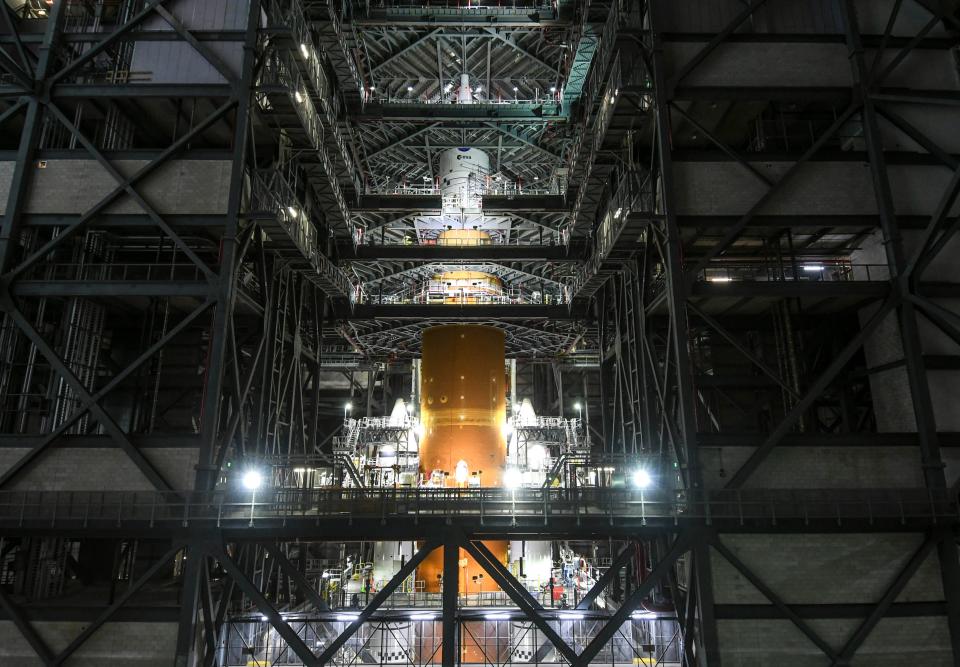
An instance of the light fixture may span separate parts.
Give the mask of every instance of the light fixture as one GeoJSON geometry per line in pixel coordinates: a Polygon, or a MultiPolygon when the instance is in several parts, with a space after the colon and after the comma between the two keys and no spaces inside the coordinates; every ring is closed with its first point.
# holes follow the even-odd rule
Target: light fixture
{"type": "Polygon", "coordinates": [[[510,614],[506,613],[491,613],[484,616],[485,620],[510,620],[510,614]]]}
{"type": "Polygon", "coordinates": [[[262,485],[262,476],[257,470],[249,470],[243,475],[242,482],[243,486],[247,489],[253,491],[257,490],[262,485]]]}
{"type": "Polygon", "coordinates": [[[299,90],[295,91],[295,98],[297,102],[298,103],[302,103],[304,98],[299,90]]]}
{"type": "Polygon", "coordinates": [[[413,91],[413,87],[411,86],[407,86],[406,90],[408,91],[406,92],[411,92],[413,91]]]}
{"type": "Polygon", "coordinates": [[[305,58],[309,58],[309,51],[307,46],[305,43],[301,43],[300,48],[301,52],[304,57],[305,58]]]}
{"type": "Polygon", "coordinates": [[[376,89],[377,88],[373,85],[372,85],[370,86],[369,87],[369,91],[374,92],[376,89]]]}
{"type": "Polygon", "coordinates": [[[709,282],[722,283],[727,283],[732,281],[732,278],[725,276],[715,276],[708,279],[709,282]]]}
{"type": "Polygon", "coordinates": [[[803,265],[803,271],[808,272],[818,272],[823,270],[825,266],[818,264],[803,265]]]}
{"type": "Polygon", "coordinates": [[[359,619],[359,614],[337,614],[336,618],[340,621],[351,621],[349,622],[355,621],[359,619]]]}
{"type": "Polygon", "coordinates": [[[419,614],[414,614],[409,617],[410,619],[415,621],[418,620],[433,620],[437,617],[433,614],[425,613],[417,613],[419,614]]]}
{"type": "Polygon", "coordinates": [[[451,91],[453,86],[452,85],[451,83],[447,83],[444,88],[445,93],[446,92],[450,92],[451,91]]]}
{"type": "Polygon", "coordinates": [[[557,89],[556,88],[555,86],[551,86],[550,88],[550,92],[553,93],[555,93],[557,89]]]}
{"type": "Polygon", "coordinates": [[[513,90],[515,93],[518,92],[518,87],[514,86],[513,89],[513,90]]]}
{"type": "Polygon", "coordinates": [[[522,479],[522,475],[519,469],[515,468],[507,468],[503,476],[503,483],[506,488],[511,489],[516,489],[521,485],[522,479]]]}
{"type": "Polygon", "coordinates": [[[287,206],[287,211],[292,218],[296,219],[298,216],[298,211],[295,207],[291,206],[287,206]]]}
{"type": "Polygon", "coordinates": [[[345,412],[346,411],[348,412],[352,410],[352,403],[348,402],[344,405],[345,412]]]}
{"type": "Polygon", "coordinates": [[[478,85],[475,89],[475,92],[482,92],[483,88],[482,85],[478,85]]]}
{"type": "Polygon", "coordinates": [[[637,470],[633,474],[633,479],[632,479],[634,486],[640,489],[644,489],[650,486],[652,482],[652,478],[649,472],[642,468],[637,470]]]}
{"type": "Polygon", "coordinates": [[[582,405],[578,402],[573,405],[573,408],[578,411],[582,409],[582,405]]]}

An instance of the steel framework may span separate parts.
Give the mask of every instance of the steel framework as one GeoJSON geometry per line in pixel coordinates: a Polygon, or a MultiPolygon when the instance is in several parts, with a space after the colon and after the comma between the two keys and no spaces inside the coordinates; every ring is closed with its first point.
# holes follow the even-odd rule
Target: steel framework
{"type": "Polygon", "coordinates": [[[495,663],[730,665],[798,656],[831,665],[910,659],[953,665],[960,655],[960,572],[954,452],[960,427],[944,397],[955,395],[960,324],[952,266],[960,188],[956,135],[958,14],[955,2],[857,0],[717,2],[520,3],[509,10],[258,0],[223,4],[219,22],[190,12],[186,0],[37,3],[0,4],[0,189],[4,194],[0,247],[0,471],[0,631],[13,659],[60,666],[75,658],[186,665],[229,665],[269,652],[271,664],[457,664],[472,649],[495,663]],[[377,363],[415,358],[419,332],[435,323],[466,320],[500,326],[534,396],[563,413],[582,400],[592,451],[563,461],[569,470],[615,468],[612,485],[508,490],[314,489],[235,493],[219,483],[246,461],[325,456],[362,370],[370,417],[378,385],[384,413],[397,392],[377,363]],[[565,168],[571,186],[562,194],[489,197],[484,208],[508,218],[514,245],[462,249],[404,245],[415,215],[438,208],[438,195],[386,192],[404,173],[421,180],[437,149],[465,143],[495,152],[497,167],[530,177],[565,168]],[[361,295],[450,265],[480,267],[517,284],[547,282],[565,296],[557,303],[458,305],[363,302],[361,295]],[[490,552],[484,541],[535,539],[591,543],[609,564],[592,587],[563,609],[550,591],[533,591],[490,552]],[[313,555],[371,540],[404,540],[419,545],[385,586],[353,601],[333,598],[313,555]],[[524,96],[461,108],[440,99],[460,57],[503,96],[523,76],[524,96]],[[407,588],[417,565],[443,547],[443,591],[415,609],[407,588]],[[495,581],[503,596],[477,610],[458,573],[460,548],[495,581]],[[641,460],[656,460],[662,487],[646,495],[624,487],[626,474],[641,460]],[[524,101],[557,77],[563,88],[555,109],[524,101]],[[83,604],[60,603],[68,582],[83,604]],[[403,655],[386,660],[387,636],[403,655]],[[531,634],[503,640],[516,624],[531,634]]]}

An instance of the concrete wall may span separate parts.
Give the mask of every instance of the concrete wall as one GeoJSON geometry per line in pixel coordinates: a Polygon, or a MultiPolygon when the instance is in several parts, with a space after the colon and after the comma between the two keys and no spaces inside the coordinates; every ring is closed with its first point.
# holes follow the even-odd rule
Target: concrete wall
{"type": "MultiPolygon", "coordinates": [[[[189,44],[174,37],[171,41],[136,41],[130,66],[131,83],[164,84],[187,83],[192,84],[225,84],[228,80],[211,62],[189,44]]],[[[180,0],[169,5],[168,10],[175,16],[191,31],[244,31],[250,3],[244,0],[180,0]]],[[[242,35],[238,35],[233,41],[208,41],[201,44],[215,54],[233,78],[239,78],[243,54],[242,35]]],[[[160,15],[153,15],[144,21],[144,30],[173,33],[173,29],[160,15]]]]}
{"type": "MultiPolygon", "coordinates": [[[[813,534],[809,535],[724,535],[721,541],[787,604],[871,604],[880,599],[891,582],[921,544],[923,536],[914,534],[813,534]]],[[[720,619],[718,625],[724,665],[826,665],[823,653],[788,620],[770,619],[720,619]]],[[[946,621],[940,617],[889,617],[881,621],[856,655],[855,665],[887,664],[887,660],[906,659],[922,665],[952,665],[946,621]]],[[[720,605],[770,604],[768,600],[746,580],[718,552],[712,551],[715,602],[720,605]]],[[[895,602],[938,602],[944,599],[936,552],[927,557],[895,602]]],[[[842,647],[863,620],[858,618],[831,618],[808,622],[822,639],[837,651],[842,647]]]]}
{"type": "MultiPolygon", "coordinates": [[[[108,622],[91,636],[66,663],[72,667],[170,667],[176,644],[177,628],[175,623],[108,622]]],[[[11,621],[0,621],[0,664],[21,667],[39,666],[43,664],[11,621]]],[[[81,632],[86,628],[87,624],[79,622],[33,622],[33,626],[44,641],[55,653],[60,651],[81,632]]]]}
{"type": "MultiPolygon", "coordinates": [[[[878,213],[869,165],[859,161],[827,162],[813,161],[804,164],[760,210],[759,215],[870,215],[878,213]]],[[[730,162],[692,161],[675,161],[674,168],[677,197],[677,214],[689,216],[732,216],[745,214],[768,190],[766,185],[740,165],[730,162]]],[[[918,165],[890,165],[891,186],[897,211],[904,215],[931,215],[950,179],[949,171],[936,166],[918,165]]],[[[755,161],[750,164],[775,181],[781,178],[794,163],[778,161],[755,161]]],[[[954,213],[960,212],[960,201],[953,208],[954,213]]]]}
{"type": "MultiPolygon", "coordinates": [[[[13,490],[57,491],[62,490],[85,491],[155,491],[154,487],[120,448],[72,448],[62,447],[51,449],[42,454],[38,462],[17,476],[8,487],[13,490]]],[[[191,448],[140,448],[141,453],[175,489],[193,489],[198,450],[191,448]]],[[[28,452],[26,448],[2,447],[0,451],[0,474],[28,452]]]]}
{"type": "MultiPolygon", "coordinates": [[[[923,484],[918,449],[910,447],[826,447],[782,446],[774,449],[744,485],[748,489],[844,489],[867,488],[914,488],[923,484]]],[[[700,451],[705,486],[709,488],[722,488],[755,450],[753,447],[727,447],[723,448],[705,448],[700,451]]]]}
{"type": "MultiPolygon", "coordinates": [[[[229,160],[172,160],[159,167],[149,176],[134,187],[159,214],[222,214],[226,212],[232,164],[229,160]]],[[[34,214],[80,214],[86,212],[117,187],[117,181],[95,161],[86,159],[53,159],[45,161],[46,167],[34,169],[25,211],[34,214]]],[[[5,212],[14,162],[0,162],[0,215],[5,212]]],[[[119,197],[106,209],[104,213],[124,214],[144,213],[139,205],[124,194],[119,197]]],[[[121,174],[131,175],[150,162],[146,160],[117,160],[114,165],[121,174]]]]}
{"type": "MultiPolygon", "coordinates": [[[[821,667],[829,663],[824,654],[788,620],[760,619],[747,621],[720,619],[717,623],[724,667],[821,667]]],[[[883,618],[858,651],[851,664],[864,667],[891,664],[913,664],[928,667],[949,667],[955,664],[950,654],[948,631],[944,617],[883,618]]],[[[839,650],[861,621],[854,619],[809,620],[819,636],[835,650],[839,650]]]]}

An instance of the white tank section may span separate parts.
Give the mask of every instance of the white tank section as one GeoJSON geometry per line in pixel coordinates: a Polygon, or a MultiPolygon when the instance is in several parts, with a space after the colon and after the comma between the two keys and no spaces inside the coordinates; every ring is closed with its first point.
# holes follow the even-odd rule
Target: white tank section
{"type": "Polygon", "coordinates": [[[484,151],[466,146],[445,150],[439,157],[439,177],[444,213],[453,213],[480,214],[481,199],[486,179],[490,172],[490,158],[484,151]]]}
{"type": "Polygon", "coordinates": [[[553,563],[551,541],[524,541],[513,540],[510,544],[510,551],[511,569],[518,577],[520,573],[520,562],[523,558],[523,582],[528,588],[541,586],[549,583],[553,563]]]}
{"type": "Polygon", "coordinates": [[[462,104],[473,104],[472,90],[469,83],[469,77],[467,73],[463,73],[461,76],[461,82],[457,94],[457,103],[462,104]]]}

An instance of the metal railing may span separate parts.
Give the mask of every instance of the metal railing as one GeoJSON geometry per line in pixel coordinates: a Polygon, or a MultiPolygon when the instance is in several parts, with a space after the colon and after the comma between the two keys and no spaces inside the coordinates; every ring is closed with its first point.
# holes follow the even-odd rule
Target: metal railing
{"type": "Polygon", "coordinates": [[[148,262],[100,263],[87,262],[69,263],[59,262],[39,265],[36,270],[29,273],[24,280],[104,281],[205,281],[206,277],[202,270],[195,264],[191,262],[176,263],[148,262]]]}
{"type": "Polygon", "coordinates": [[[832,489],[828,499],[816,490],[705,491],[695,495],[681,492],[616,488],[429,489],[429,488],[265,489],[256,491],[167,492],[0,491],[0,526],[32,526],[39,523],[51,527],[122,526],[126,524],[181,526],[253,526],[262,521],[305,519],[408,519],[433,518],[488,521],[500,525],[504,520],[547,523],[551,519],[600,519],[605,521],[676,522],[683,520],[750,522],[806,521],[889,520],[904,522],[918,520],[954,525],[960,518],[955,494],[945,489],[878,489],[848,490],[832,489]]]}
{"type": "Polygon", "coordinates": [[[831,259],[823,261],[809,260],[790,262],[745,262],[725,261],[719,266],[706,268],[697,275],[698,281],[717,282],[734,282],[738,281],[761,282],[799,281],[810,282],[839,282],[888,281],[890,277],[889,267],[885,264],[866,264],[854,263],[845,259],[831,259]]]}
{"type": "MultiPolygon", "coordinates": [[[[291,53],[287,52],[274,52],[264,60],[258,85],[261,89],[268,90],[270,86],[278,86],[283,89],[297,115],[327,178],[330,191],[344,220],[349,222],[350,216],[348,206],[337,176],[338,172],[326,149],[325,143],[325,128],[309,94],[303,77],[291,53]]],[[[266,111],[271,108],[270,97],[261,93],[258,98],[260,104],[266,111]]]]}
{"type": "Polygon", "coordinates": [[[351,296],[354,292],[354,288],[347,277],[340,268],[320,251],[316,230],[312,222],[310,208],[299,200],[293,187],[279,170],[274,169],[251,171],[251,209],[257,211],[266,211],[275,214],[278,221],[303,256],[314,268],[317,274],[336,288],[341,296],[351,296]]]}
{"type": "Polygon", "coordinates": [[[488,292],[481,289],[473,290],[447,287],[442,281],[428,281],[417,286],[395,291],[363,291],[358,298],[359,303],[376,305],[415,304],[459,305],[465,306],[498,304],[505,305],[561,305],[569,303],[567,291],[545,292],[514,288],[488,292]]]}

